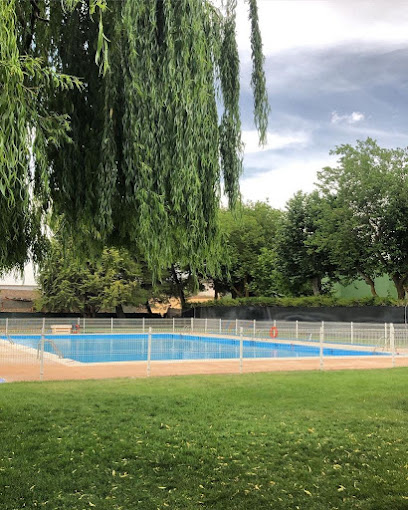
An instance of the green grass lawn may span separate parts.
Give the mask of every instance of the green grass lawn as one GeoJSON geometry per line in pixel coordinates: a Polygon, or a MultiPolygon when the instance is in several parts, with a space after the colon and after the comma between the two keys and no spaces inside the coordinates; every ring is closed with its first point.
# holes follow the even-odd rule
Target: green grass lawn
{"type": "Polygon", "coordinates": [[[232,376],[190,377],[80,382],[1,384],[0,389],[0,510],[36,509],[140,509],[147,510],[214,508],[256,510],[265,508],[282,509],[408,509],[408,369],[395,370],[291,373],[232,376]]]}

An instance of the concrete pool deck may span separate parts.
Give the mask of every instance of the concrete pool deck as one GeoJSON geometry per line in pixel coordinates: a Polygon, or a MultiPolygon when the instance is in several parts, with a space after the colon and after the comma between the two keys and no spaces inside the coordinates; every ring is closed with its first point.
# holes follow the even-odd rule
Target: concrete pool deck
{"type": "MultiPolygon", "coordinates": [[[[131,362],[92,363],[65,363],[49,359],[44,362],[44,381],[122,378],[142,378],[147,377],[147,362],[143,361],[131,362]]],[[[203,374],[239,374],[239,360],[199,360],[195,361],[152,361],[150,374],[152,377],[194,375],[203,374]]],[[[318,358],[275,358],[271,359],[243,359],[243,373],[316,370],[320,370],[320,362],[318,358]]],[[[38,381],[40,377],[40,364],[34,356],[31,360],[26,358],[21,362],[1,356],[0,377],[8,382],[27,381],[38,381]]],[[[324,357],[324,370],[365,369],[383,369],[392,367],[392,358],[376,356],[350,357],[336,357],[324,357]]],[[[395,356],[395,367],[408,367],[408,356],[395,356]]]]}

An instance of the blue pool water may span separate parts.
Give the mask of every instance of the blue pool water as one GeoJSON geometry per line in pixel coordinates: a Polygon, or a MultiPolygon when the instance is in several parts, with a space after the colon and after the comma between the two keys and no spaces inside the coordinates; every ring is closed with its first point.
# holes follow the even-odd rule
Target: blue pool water
{"type": "MultiPolygon", "coordinates": [[[[64,358],[87,363],[119,361],[136,361],[147,360],[148,334],[101,334],[75,335],[46,335],[44,351],[60,355],[64,358]]],[[[240,342],[236,339],[178,334],[152,334],[151,360],[227,359],[239,358],[240,342]]],[[[243,358],[272,358],[315,357],[319,356],[319,346],[313,345],[288,344],[276,342],[268,342],[245,340],[243,344],[243,358]]],[[[324,347],[324,356],[359,356],[388,355],[387,353],[341,348],[332,348],[324,347]]],[[[26,346],[37,350],[41,337],[37,335],[11,335],[11,339],[16,344],[26,346]]]]}

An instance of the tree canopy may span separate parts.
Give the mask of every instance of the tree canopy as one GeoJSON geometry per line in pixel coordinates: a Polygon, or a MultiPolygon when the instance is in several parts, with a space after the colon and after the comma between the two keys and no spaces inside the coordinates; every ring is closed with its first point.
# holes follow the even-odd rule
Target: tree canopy
{"type": "Polygon", "coordinates": [[[373,140],[369,138],[365,141],[358,141],[355,146],[347,144],[339,146],[333,152],[340,157],[337,167],[326,167],[319,175],[319,181],[322,192],[336,202],[335,211],[340,211],[340,216],[345,228],[340,229],[330,238],[335,240],[334,249],[339,266],[350,270],[350,265],[354,267],[367,282],[378,274],[388,274],[394,282],[399,299],[404,299],[408,282],[408,188],[407,183],[408,149],[392,149],[382,148],[373,140]],[[345,254],[341,262],[341,252],[345,254]]]}
{"type": "Polygon", "coordinates": [[[222,210],[220,214],[221,228],[224,238],[225,245],[223,258],[225,262],[225,268],[223,272],[223,278],[214,277],[214,284],[216,293],[231,292],[234,297],[242,297],[247,296],[259,287],[265,290],[265,285],[261,283],[258,271],[258,260],[263,250],[269,253],[274,252],[277,233],[282,214],[279,210],[272,208],[269,204],[261,202],[243,204],[237,215],[227,210],[222,210]]]}
{"type": "MultiPolygon", "coordinates": [[[[239,59],[236,38],[236,0],[225,0],[218,9],[208,0],[2,0],[0,8],[0,213],[2,230],[5,234],[0,244],[0,272],[24,264],[30,252],[37,257],[41,252],[42,227],[48,213],[63,217],[66,230],[80,242],[132,247],[136,245],[152,268],[168,267],[172,263],[188,264],[194,270],[200,267],[214,268],[218,262],[218,231],[217,218],[220,196],[220,178],[224,179],[225,191],[232,207],[239,201],[239,177],[242,165],[241,125],[239,107],[239,59]]],[[[269,110],[263,67],[263,57],[256,0],[248,0],[253,64],[254,116],[261,142],[265,142],[269,110]]]]}
{"type": "Polygon", "coordinates": [[[44,261],[40,268],[40,273],[38,282],[41,296],[37,303],[37,308],[50,312],[75,312],[92,317],[100,310],[115,309],[119,316],[123,314],[122,305],[138,305],[147,300],[147,292],[142,288],[143,278],[142,268],[125,249],[105,248],[97,259],[86,260],[78,258],[73,240],[66,241],[61,243],[54,239],[44,261]]]}
{"type": "Polygon", "coordinates": [[[328,258],[335,268],[336,274],[343,283],[348,283],[362,279],[369,285],[372,296],[377,296],[375,285],[375,278],[383,274],[375,256],[372,245],[361,238],[360,220],[352,212],[337,194],[333,195],[323,190],[321,197],[321,202],[320,214],[316,219],[317,230],[314,239],[314,248],[326,254],[328,258]]]}
{"type": "Polygon", "coordinates": [[[329,256],[329,252],[324,245],[318,243],[319,237],[319,225],[318,221],[322,214],[323,203],[317,192],[309,194],[298,192],[288,201],[279,233],[277,247],[279,267],[281,272],[287,283],[288,289],[296,296],[312,291],[315,296],[322,292],[322,279],[333,274],[334,268],[329,256]]]}

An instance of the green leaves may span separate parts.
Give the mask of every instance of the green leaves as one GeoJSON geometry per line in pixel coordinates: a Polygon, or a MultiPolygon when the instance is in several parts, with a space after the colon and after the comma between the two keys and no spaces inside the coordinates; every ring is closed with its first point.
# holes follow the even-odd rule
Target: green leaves
{"type": "Polygon", "coordinates": [[[309,296],[289,297],[257,296],[246,298],[239,298],[233,299],[229,298],[225,298],[209,301],[192,303],[193,308],[204,307],[227,307],[248,306],[271,307],[336,307],[395,306],[401,305],[401,303],[390,297],[343,298],[338,298],[334,296],[326,295],[319,295],[315,296],[307,295],[309,296]]]}
{"type": "Polygon", "coordinates": [[[230,211],[222,210],[220,214],[220,223],[225,246],[222,258],[228,271],[224,270],[223,279],[215,278],[215,286],[220,292],[231,291],[234,296],[243,296],[253,292],[268,295],[275,295],[278,282],[271,281],[277,276],[276,272],[271,276],[269,266],[263,273],[260,266],[264,267],[275,255],[276,237],[282,214],[279,210],[274,209],[266,203],[257,202],[242,205],[237,215],[230,211]],[[266,272],[269,276],[268,281],[263,280],[266,272]],[[263,261],[259,260],[263,254],[263,261]]]}
{"type": "Polygon", "coordinates": [[[287,203],[286,210],[279,234],[277,250],[279,265],[291,291],[295,295],[300,295],[306,293],[320,294],[322,290],[321,282],[323,277],[333,275],[334,267],[330,260],[327,249],[323,246],[318,244],[320,234],[318,221],[322,214],[323,202],[316,192],[308,195],[298,191],[287,203]]]}
{"type": "Polygon", "coordinates": [[[251,82],[254,93],[254,110],[255,124],[259,132],[261,145],[267,144],[267,136],[268,118],[270,110],[266,85],[266,79],[264,69],[264,57],[262,47],[262,41],[259,24],[259,19],[258,8],[256,0],[248,0],[249,6],[249,15],[251,22],[251,43],[253,67],[251,82]]]}
{"type": "Polygon", "coordinates": [[[112,309],[124,305],[136,305],[146,300],[146,296],[141,287],[141,268],[125,249],[105,248],[98,259],[84,259],[82,254],[78,254],[75,249],[75,244],[72,240],[62,245],[53,240],[51,249],[47,257],[41,265],[39,280],[41,297],[37,304],[38,309],[60,312],[77,312],[92,316],[100,310],[112,309]]]}
{"type": "Polygon", "coordinates": [[[29,149],[30,143],[38,118],[32,104],[33,98],[31,92],[25,85],[26,75],[35,67],[36,61],[32,59],[22,59],[19,54],[16,27],[15,4],[14,0],[6,0],[0,4],[0,227],[2,239],[0,246],[0,273],[15,268],[22,269],[27,258],[29,249],[37,245],[37,240],[40,235],[38,219],[29,197],[29,162],[30,158],[29,149]]]}
{"type": "Polygon", "coordinates": [[[66,114],[58,114],[48,110],[44,103],[44,97],[58,89],[65,91],[74,89],[83,90],[83,86],[79,78],[58,72],[53,68],[47,66],[41,57],[21,54],[19,45],[24,33],[21,25],[16,16],[16,4],[14,0],[6,0],[0,4],[0,227],[2,234],[2,241],[0,245],[0,274],[14,268],[22,269],[30,254],[36,260],[41,258],[45,245],[42,231],[45,218],[44,210],[49,204],[49,168],[48,149],[52,146],[58,147],[64,141],[68,142],[68,118],[66,114]]]}
{"type": "MultiPolygon", "coordinates": [[[[156,277],[174,262],[191,268],[193,273],[204,270],[216,273],[220,268],[220,236],[217,217],[220,201],[220,181],[222,175],[230,205],[235,206],[240,200],[239,179],[242,169],[241,125],[239,107],[239,59],[236,39],[235,0],[227,0],[225,12],[215,9],[211,2],[191,0],[63,0],[59,2],[38,2],[38,9],[27,1],[4,0],[0,7],[0,114],[0,194],[0,212],[6,218],[9,243],[0,257],[0,269],[22,263],[34,247],[47,212],[64,217],[68,235],[76,234],[78,244],[89,250],[109,244],[139,249],[156,277]],[[24,240],[18,250],[13,250],[13,244],[24,230],[24,240]],[[50,21],[40,22],[39,14],[50,21]],[[34,232],[31,218],[36,218],[34,232]],[[219,119],[219,104],[223,110],[219,119]],[[20,203],[16,211],[17,196],[20,203]]],[[[265,139],[267,116],[261,49],[256,4],[254,0],[250,4],[253,37],[255,116],[261,139],[265,139]]]]}
{"type": "MultiPolygon", "coordinates": [[[[333,216],[337,215],[339,228],[331,227],[335,258],[341,268],[349,275],[352,268],[367,280],[367,276],[372,280],[376,275],[389,274],[396,286],[400,300],[406,295],[404,288],[408,282],[408,232],[406,219],[408,212],[408,188],[407,181],[408,149],[387,149],[379,147],[375,141],[369,138],[365,141],[358,141],[355,146],[343,145],[335,149],[334,153],[340,157],[338,167],[324,169],[319,175],[319,184],[322,191],[333,203],[333,216]]],[[[330,225],[326,224],[326,230],[330,230],[330,225]]]]}
{"type": "Polygon", "coordinates": [[[243,148],[241,138],[241,124],[239,106],[240,85],[239,80],[239,57],[236,36],[236,0],[228,0],[227,5],[227,15],[224,21],[223,26],[221,49],[219,59],[220,79],[224,108],[220,128],[220,147],[221,161],[226,195],[228,196],[230,206],[234,208],[240,199],[239,188],[239,178],[242,172],[242,154],[243,148]]]}

